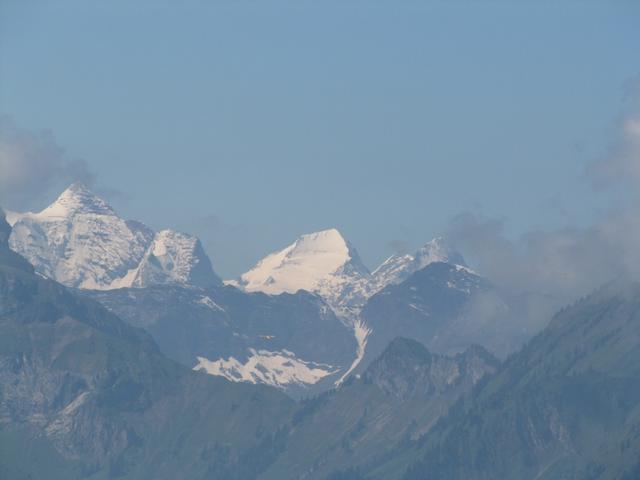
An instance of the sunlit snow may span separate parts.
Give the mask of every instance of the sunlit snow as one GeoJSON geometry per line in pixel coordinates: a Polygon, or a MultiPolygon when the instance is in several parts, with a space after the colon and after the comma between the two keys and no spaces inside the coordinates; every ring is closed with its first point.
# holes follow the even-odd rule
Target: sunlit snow
{"type": "Polygon", "coordinates": [[[308,362],[298,358],[291,352],[287,350],[277,351],[258,350],[250,349],[250,355],[244,363],[233,357],[227,359],[209,360],[203,357],[197,357],[198,363],[193,370],[200,370],[212,375],[222,376],[232,381],[239,382],[262,383],[281,388],[288,387],[294,384],[301,385],[310,385],[316,383],[326,376],[336,373],[339,369],[330,365],[308,362]]]}

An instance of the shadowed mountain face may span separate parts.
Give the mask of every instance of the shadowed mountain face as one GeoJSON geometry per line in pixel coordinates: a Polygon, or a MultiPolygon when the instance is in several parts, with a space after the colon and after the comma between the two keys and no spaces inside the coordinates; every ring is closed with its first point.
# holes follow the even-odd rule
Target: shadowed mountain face
{"type": "Polygon", "coordinates": [[[529,343],[523,351],[510,358],[498,374],[474,392],[473,396],[457,408],[426,437],[419,448],[422,458],[406,475],[405,479],[484,479],[507,478],[532,479],[636,479],[640,473],[640,325],[640,285],[619,283],[606,287],[557,315],[546,329],[529,343]]]}
{"type": "Polygon", "coordinates": [[[447,409],[484,377],[494,373],[500,363],[481,347],[474,347],[452,358],[432,354],[422,345],[412,340],[397,337],[359,378],[353,378],[336,390],[328,392],[317,398],[303,403],[294,418],[284,452],[262,476],[266,479],[299,478],[323,479],[330,475],[339,475],[342,470],[357,469],[372,472],[389,458],[387,454],[407,445],[427,432],[447,409]]]}
{"type": "Polygon", "coordinates": [[[428,346],[431,350],[441,353],[454,353],[462,351],[474,342],[464,337],[464,333],[459,328],[459,323],[477,296],[490,291],[489,283],[466,268],[458,265],[436,262],[414,273],[402,283],[388,286],[371,298],[364,307],[362,314],[367,326],[371,331],[367,341],[366,353],[360,368],[364,368],[380,354],[394,337],[401,336],[414,339],[428,346]],[[452,335],[456,330],[458,335],[452,335]]]}
{"type": "Polygon", "coordinates": [[[271,296],[260,293],[246,293],[230,286],[225,286],[203,290],[176,286],[156,286],[143,289],[124,289],[108,291],[86,291],[80,292],[97,300],[131,324],[146,329],[155,339],[163,352],[173,359],[191,368],[198,366],[217,375],[227,376],[230,380],[269,384],[282,389],[294,397],[305,396],[331,388],[355,357],[356,345],[351,329],[341,322],[321,298],[304,291],[296,293],[271,296]]]}
{"type": "Polygon", "coordinates": [[[0,245],[0,429],[0,477],[13,479],[40,478],[54,479],[99,478],[173,479],[178,478],[254,478],[277,452],[277,428],[285,422],[293,404],[286,396],[265,387],[229,383],[225,380],[192,372],[163,357],[147,334],[126,324],[95,302],[77,297],[61,285],[34,275],[30,266],[6,247],[6,222],[0,221],[4,241],[0,245]]]}

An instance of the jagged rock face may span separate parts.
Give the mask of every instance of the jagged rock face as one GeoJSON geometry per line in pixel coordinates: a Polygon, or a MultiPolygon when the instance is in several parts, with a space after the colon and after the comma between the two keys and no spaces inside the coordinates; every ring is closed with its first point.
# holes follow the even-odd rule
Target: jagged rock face
{"type": "Polygon", "coordinates": [[[422,396],[441,395],[458,387],[468,392],[483,376],[495,373],[499,363],[494,357],[481,347],[473,347],[453,357],[432,354],[421,344],[413,340],[398,338],[393,341],[381,356],[372,363],[363,376],[364,380],[375,384],[387,394],[396,396],[401,399],[406,399],[412,396],[422,396]]]}
{"type": "Polygon", "coordinates": [[[221,281],[213,270],[211,263],[198,239],[192,236],[170,230],[164,230],[157,233],[135,273],[131,286],[140,288],[152,285],[173,284],[191,285],[203,288],[207,288],[220,285],[221,281]]]}
{"type": "Polygon", "coordinates": [[[198,240],[187,235],[167,230],[155,234],[152,230],[140,222],[125,220],[119,217],[111,206],[80,184],[74,184],[62,193],[56,201],[39,213],[11,214],[14,223],[10,241],[11,248],[29,260],[39,273],[74,288],[104,290],[134,286],[141,287],[158,283],[176,283],[203,286],[219,285],[221,281],[213,271],[211,264],[198,240]]]}
{"type": "Polygon", "coordinates": [[[452,264],[466,267],[465,261],[461,254],[457,252],[442,238],[438,237],[427,243],[412,255],[408,254],[400,255],[392,255],[372,273],[372,279],[369,288],[369,295],[372,295],[389,285],[398,284],[410,277],[412,274],[436,262],[452,264]]]}
{"type": "Polygon", "coordinates": [[[37,271],[68,286],[95,289],[109,288],[139,264],[153,236],[151,230],[136,222],[128,222],[118,217],[112,208],[81,185],[75,184],[68,189],[52,204],[39,213],[28,213],[19,217],[13,227],[13,233],[10,239],[11,248],[25,257],[34,265],[37,271]]]}

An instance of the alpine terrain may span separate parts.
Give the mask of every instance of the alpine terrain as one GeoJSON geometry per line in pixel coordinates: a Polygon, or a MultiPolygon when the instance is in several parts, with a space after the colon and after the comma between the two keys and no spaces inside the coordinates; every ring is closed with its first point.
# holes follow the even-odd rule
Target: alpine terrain
{"type": "Polygon", "coordinates": [[[456,354],[477,343],[504,357],[518,345],[508,327],[500,329],[505,334],[491,335],[469,313],[482,296],[495,295],[504,305],[500,316],[507,317],[508,307],[488,282],[467,267],[463,258],[440,237],[429,242],[412,255],[393,255],[371,274],[350,242],[336,228],[304,235],[281,251],[269,255],[235,281],[221,282],[198,238],[171,230],[155,232],[140,222],[120,218],[112,207],[81,184],[73,184],[42,212],[11,213],[8,217],[14,228],[9,241],[11,248],[29,260],[40,274],[82,291],[134,326],[146,329],[169,357],[189,367],[234,381],[269,384],[297,397],[311,395],[342,383],[349,375],[363,370],[398,334],[424,343],[435,352],[456,354]]]}

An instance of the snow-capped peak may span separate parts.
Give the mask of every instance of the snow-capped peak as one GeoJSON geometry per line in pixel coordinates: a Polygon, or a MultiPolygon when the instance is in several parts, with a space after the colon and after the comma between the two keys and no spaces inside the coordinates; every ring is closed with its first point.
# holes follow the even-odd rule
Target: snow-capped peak
{"type": "Polygon", "coordinates": [[[221,280],[214,272],[209,259],[206,255],[200,242],[196,237],[172,230],[162,230],[156,234],[154,240],[134,274],[130,285],[136,287],[144,287],[149,285],[170,283],[199,286],[205,288],[221,284],[221,280]]]}
{"type": "MultiPolygon", "coordinates": [[[[323,231],[302,235],[292,244],[280,251],[271,254],[263,259],[253,268],[241,276],[240,283],[246,291],[260,291],[271,294],[287,293],[294,293],[299,290],[315,291],[323,280],[337,273],[355,257],[353,250],[337,229],[330,229],[323,231]]],[[[365,267],[360,264],[356,266],[364,275],[368,274],[365,267]]]]}
{"type": "Polygon", "coordinates": [[[320,294],[334,306],[344,305],[353,299],[353,286],[369,278],[370,274],[360,260],[356,251],[337,229],[334,228],[300,236],[295,242],[282,250],[268,255],[249,271],[241,276],[238,285],[247,291],[259,291],[270,294],[293,293],[301,289],[320,294]]]}
{"type": "Polygon", "coordinates": [[[116,214],[113,208],[102,199],[95,195],[83,183],[75,183],[70,186],[50,205],[39,213],[37,215],[42,218],[54,219],[57,218],[66,218],[78,214],[90,214],[115,216],[116,214]]]}
{"type": "Polygon", "coordinates": [[[416,271],[420,270],[433,263],[440,262],[466,267],[466,264],[461,254],[456,251],[441,237],[437,237],[428,242],[420,248],[413,255],[407,254],[400,255],[400,254],[393,255],[386,260],[372,273],[371,294],[375,293],[388,285],[400,283],[416,271]]]}
{"type": "Polygon", "coordinates": [[[170,231],[164,231],[157,234],[140,222],[125,220],[119,217],[113,208],[82,184],[76,183],[68,188],[50,205],[38,213],[12,213],[13,230],[10,240],[11,248],[29,260],[38,272],[71,287],[94,289],[107,289],[134,286],[145,286],[151,283],[188,283],[193,279],[199,287],[219,283],[219,279],[213,272],[209,261],[196,238],[170,231]]]}

